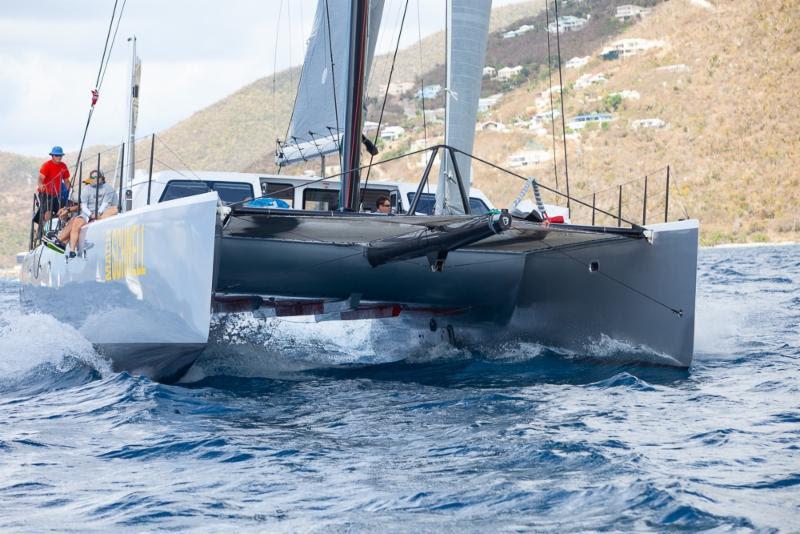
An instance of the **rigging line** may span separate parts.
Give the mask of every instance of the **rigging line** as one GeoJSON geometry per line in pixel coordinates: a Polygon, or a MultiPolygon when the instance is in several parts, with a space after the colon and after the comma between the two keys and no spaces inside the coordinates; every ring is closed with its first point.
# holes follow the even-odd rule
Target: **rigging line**
{"type": "MultiPolygon", "coordinates": [[[[292,40],[292,23],[291,10],[292,0],[287,1],[287,8],[288,28],[289,36],[288,43],[289,43],[288,50],[289,62],[290,68],[293,64],[292,57],[292,49],[293,45],[292,40]]],[[[290,85],[293,81],[291,69],[290,72],[290,85]]]]}
{"type": "MultiPolygon", "coordinates": [[[[389,74],[383,102],[380,113],[377,127],[373,144],[377,145],[385,109],[388,100],[389,88],[391,83],[401,39],[408,6],[410,0],[406,0],[401,21],[394,53],[389,74]]],[[[367,171],[364,187],[361,194],[360,203],[363,204],[363,200],[369,180],[374,156],[374,154],[370,154],[370,158],[367,171]]]]}
{"type": "MultiPolygon", "coordinates": [[[[108,30],[97,78],[95,85],[95,89],[97,89],[103,69],[103,65],[105,60],[112,28],[114,23],[118,1],[119,0],[115,0],[111,18],[109,22],[108,30]]],[[[94,109],[94,102],[90,109],[84,131],[72,178],[70,181],[70,189],[72,189],[74,184],[75,176],[78,170],[78,166],[80,161],[86,138],[94,109]]]]}
{"type": "Polygon", "coordinates": [[[677,176],[674,172],[674,167],[671,176],[674,181],[676,185],[672,188],[677,196],[677,199],[685,215],[686,219],[689,219],[690,217],[683,202],[683,198],[680,192],[680,188],[678,185],[678,181],[677,176]]]}
{"type": "Polygon", "coordinates": [[[111,39],[111,43],[106,60],[98,86],[95,88],[99,91],[103,83],[104,79],[111,56],[115,42],[120,23],[122,19],[127,0],[123,0],[117,20],[113,35],[111,39]]]}
{"type": "MultiPolygon", "coordinates": [[[[552,138],[554,175],[556,183],[556,189],[560,189],[558,179],[557,160],[556,131],[554,111],[552,72],[552,67],[551,63],[552,59],[550,34],[549,29],[549,13],[548,0],[545,1],[546,21],[545,27],[547,38],[547,50],[548,58],[547,62],[548,66],[549,88],[549,97],[551,106],[550,111],[551,118],[552,138]]],[[[563,98],[563,89],[559,91],[563,98]]]]}
{"type": "MultiPolygon", "coordinates": [[[[612,281],[664,308],[681,317],[683,317],[684,313],[683,309],[675,308],[636,288],[602,271],[597,270],[596,273],[601,275],[607,279],[612,281]]],[[[568,258],[574,261],[585,268],[590,269],[590,266],[579,259],[574,257],[562,250],[543,241],[543,244],[553,251],[563,255],[568,258]]]]}
{"type": "Polygon", "coordinates": [[[418,42],[419,64],[419,72],[421,87],[420,93],[422,98],[421,99],[422,113],[423,123],[424,143],[427,148],[427,141],[428,143],[427,132],[427,126],[425,112],[424,80],[422,69],[423,62],[422,59],[422,44],[421,29],[420,6],[421,0],[417,0],[417,11],[418,33],[418,42]]]}
{"type": "Polygon", "coordinates": [[[277,52],[279,40],[280,28],[280,23],[283,6],[283,0],[282,0],[279,6],[278,15],[276,19],[275,40],[273,59],[272,95],[272,101],[273,131],[276,138],[278,134],[277,125],[276,87],[277,85],[277,52]]]}
{"type": "Polygon", "coordinates": [[[331,76],[333,95],[336,126],[337,137],[340,137],[340,127],[337,97],[336,90],[335,67],[332,43],[332,37],[329,10],[329,4],[328,0],[325,0],[326,22],[327,27],[328,45],[330,57],[331,71],[331,76]]]}
{"type": "MultiPolygon", "coordinates": [[[[286,128],[286,132],[284,137],[285,141],[289,139],[289,131],[294,115],[296,109],[303,77],[306,69],[305,61],[301,68],[300,73],[295,91],[295,95],[292,107],[292,111],[286,128]]],[[[291,60],[290,63],[289,69],[290,77],[290,86],[293,85],[292,71],[291,60]]],[[[291,24],[288,25],[291,31],[291,24]]],[[[291,43],[291,33],[289,41],[291,43]]]]}
{"type": "MultiPolygon", "coordinates": [[[[171,166],[157,158],[154,157],[154,161],[162,165],[168,169],[176,173],[190,181],[193,179],[189,176],[171,166]]],[[[148,180],[144,180],[139,184],[148,183],[149,179],[148,180]]],[[[204,182],[204,181],[198,178],[194,178],[197,180],[204,182]]]]}
{"type": "MultiPolygon", "coordinates": [[[[298,187],[301,187],[318,183],[324,180],[331,180],[334,178],[340,177],[347,173],[340,173],[323,177],[318,179],[306,182],[296,185],[292,185],[286,188],[276,191],[271,192],[270,195],[274,195],[293,190],[298,187]]],[[[432,148],[423,148],[412,152],[398,155],[375,163],[375,165],[378,165],[390,162],[432,150],[432,148]]],[[[229,204],[229,206],[236,206],[244,203],[249,201],[241,201],[229,204]]],[[[355,172],[356,170],[360,171],[366,168],[366,164],[356,169],[346,172],[355,172]]],[[[265,194],[249,200],[254,200],[260,198],[264,198],[269,196],[265,194]]],[[[439,144],[436,148],[440,146],[439,144]]]]}
{"type": "Polygon", "coordinates": [[[562,65],[560,45],[560,34],[558,12],[558,0],[554,0],[555,13],[556,35],[558,60],[559,80],[561,89],[560,94],[561,112],[562,132],[565,162],[564,163],[566,185],[567,203],[567,209],[570,210],[570,195],[566,136],[565,120],[564,113],[564,100],[565,98],[563,82],[562,65]]]}
{"type": "MultiPolygon", "coordinates": [[[[592,192],[592,194],[599,195],[611,191],[615,191],[621,186],[625,187],[625,186],[643,181],[643,179],[648,177],[655,176],[662,171],[666,170],[666,166],[660,169],[652,171],[649,173],[637,178],[634,178],[628,181],[615,184],[603,189],[596,190],[592,192]]],[[[652,195],[659,195],[662,193],[652,193],[652,195]]],[[[588,194],[587,196],[582,198],[588,198],[588,194]]],[[[647,195],[651,197],[651,194],[647,195]]]]}
{"type": "Polygon", "coordinates": [[[115,0],[113,8],[111,20],[109,24],[105,43],[103,53],[101,59],[95,86],[96,89],[100,82],[101,76],[103,71],[103,67],[108,49],[108,45],[110,38],[114,20],[116,16],[116,12],[118,3],[118,0],[115,0]]]}
{"type": "MultiPolygon", "coordinates": [[[[454,147],[449,147],[454,151],[491,167],[504,173],[508,174],[521,180],[527,181],[528,178],[500,166],[478,156],[466,152],[454,147]]],[[[568,199],[586,207],[592,208],[591,204],[586,203],[577,198],[571,197],[560,191],[554,189],[543,184],[539,183],[539,187],[557,195],[568,199]]],[[[599,208],[594,208],[597,212],[617,219],[617,215],[605,211],[599,208]]],[[[621,221],[632,226],[637,224],[622,217],[621,221]]],[[[437,145],[438,148],[445,145],[437,145]]]]}
{"type": "Polygon", "coordinates": [[[179,154],[168,145],[160,136],[156,136],[156,139],[176,157],[185,167],[189,172],[193,174],[198,181],[203,181],[195,171],[181,158],[179,154]]]}

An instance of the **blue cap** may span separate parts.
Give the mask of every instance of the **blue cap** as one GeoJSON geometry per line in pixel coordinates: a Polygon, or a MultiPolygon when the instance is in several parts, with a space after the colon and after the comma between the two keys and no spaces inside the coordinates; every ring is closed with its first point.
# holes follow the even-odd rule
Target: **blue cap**
{"type": "Polygon", "coordinates": [[[54,146],[51,151],[50,154],[52,156],[63,156],[64,154],[62,147],[58,146],[54,146]]]}

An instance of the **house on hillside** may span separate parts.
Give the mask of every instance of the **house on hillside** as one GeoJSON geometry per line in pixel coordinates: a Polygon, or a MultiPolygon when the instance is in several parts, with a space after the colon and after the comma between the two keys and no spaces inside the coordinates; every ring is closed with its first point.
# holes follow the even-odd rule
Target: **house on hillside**
{"type": "Polygon", "coordinates": [[[585,114],[579,115],[571,119],[569,123],[567,123],[567,127],[573,130],[580,130],[591,124],[601,124],[614,121],[615,119],[614,115],[607,113],[591,113],[589,114],[585,114]]]}
{"type": "Polygon", "coordinates": [[[607,79],[603,73],[599,73],[595,74],[585,74],[578,78],[575,83],[575,89],[583,89],[590,86],[590,85],[603,83],[607,81],[607,79]]]}
{"type": "Polygon", "coordinates": [[[365,121],[362,130],[362,132],[367,133],[376,131],[378,128],[378,124],[377,122],[369,121],[365,121]]]}
{"type": "Polygon", "coordinates": [[[650,14],[651,8],[634,5],[622,5],[617,7],[615,17],[624,22],[636,17],[642,17],[650,14]]]}
{"type": "Polygon", "coordinates": [[[619,40],[604,48],[600,55],[604,57],[617,54],[616,55],[623,58],[635,55],[652,49],[664,47],[666,43],[660,40],[652,40],[636,38],[628,38],[619,40]]]}
{"type": "Polygon", "coordinates": [[[637,129],[652,128],[664,128],[667,124],[665,121],[659,118],[649,118],[645,119],[641,119],[630,121],[630,127],[635,130],[637,129]]]}
{"type": "Polygon", "coordinates": [[[578,31],[584,27],[589,20],[573,16],[565,16],[558,19],[558,25],[554,22],[550,23],[547,28],[547,31],[552,34],[570,31],[578,31]]]}
{"type": "Polygon", "coordinates": [[[478,112],[485,112],[497,105],[501,101],[503,96],[502,93],[498,93],[485,98],[480,98],[478,104],[478,112]]]}
{"type": "Polygon", "coordinates": [[[405,132],[404,128],[400,126],[387,126],[382,129],[380,134],[380,138],[384,140],[389,142],[394,141],[404,136],[405,132]]]}
{"type": "Polygon", "coordinates": [[[569,60],[565,63],[565,68],[570,69],[577,69],[582,67],[586,65],[589,61],[591,57],[589,55],[584,57],[574,57],[569,60]]]}
{"type": "Polygon", "coordinates": [[[523,150],[512,155],[506,160],[506,165],[512,168],[528,166],[548,161],[552,159],[552,154],[543,146],[533,141],[529,141],[523,150]]]}
{"type": "Polygon", "coordinates": [[[426,85],[415,94],[415,98],[420,99],[432,99],[436,98],[442,89],[441,85],[437,84],[431,85],[426,85]]]}
{"type": "Polygon", "coordinates": [[[388,87],[388,94],[392,96],[400,96],[412,90],[415,84],[411,82],[391,82],[388,87]]]}
{"type": "Polygon", "coordinates": [[[519,65],[512,67],[506,67],[502,68],[497,71],[497,78],[500,80],[510,80],[516,77],[521,75],[523,71],[523,67],[519,65]]]}
{"type": "Polygon", "coordinates": [[[503,33],[502,36],[503,39],[508,39],[513,38],[526,33],[534,29],[534,25],[523,25],[518,28],[514,30],[510,30],[503,33]]]}
{"type": "Polygon", "coordinates": [[[623,99],[634,100],[640,100],[640,93],[635,90],[621,90],[623,91],[609,93],[609,96],[619,96],[623,99]]]}
{"type": "Polygon", "coordinates": [[[490,79],[494,79],[497,75],[497,70],[493,67],[489,66],[485,66],[482,71],[482,76],[490,79]]]}

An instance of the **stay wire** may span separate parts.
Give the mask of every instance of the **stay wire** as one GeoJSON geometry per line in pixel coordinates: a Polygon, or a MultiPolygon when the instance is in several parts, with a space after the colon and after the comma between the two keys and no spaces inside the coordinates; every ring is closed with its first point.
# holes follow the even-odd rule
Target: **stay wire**
{"type": "Polygon", "coordinates": [[[426,148],[428,143],[427,132],[427,126],[425,110],[424,79],[422,75],[423,56],[422,51],[421,23],[420,12],[420,0],[417,0],[417,11],[418,33],[418,46],[419,60],[420,90],[423,124],[424,141],[426,148]]]}
{"type": "MultiPolygon", "coordinates": [[[[277,109],[276,100],[277,78],[277,54],[280,31],[280,23],[283,6],[283,1],[280,2],[278,14],[276,19],[275,42],[273,56],[273,66],[272,89],[272,105],[273,127],[274,129],[277,125],[277,109]]],[[[276,138],[277,138],[278,132],[276,128],[273,131],[276,138]]]]}
{"type": "Polygon", "coordinates": [[[106,60],[98,86],[95,88],[99,91],[103,83],[104,79],[111,56],[115,42],[121,20],[123,15],[127,0],[123,0],[117,20],[110,46],[106,60]]]}
{"type": "Polygon", "coordinates": [[[335,67],[333,51],[332,38],[328,0],[325,0],[326,20],[327,28],[328,44],[331,68],[331,73],[333,96],[337,136],[340,135],[340,125],[336,90],[335,67]]]}
{"type": "Polygon", "coordinates": [[[558,12],[558,0],[554,0],[557,48],[560,89],[561,117],[564,154],[565,163],[564,161],[566,187],[567,209],[570,210],[570,195],[569,180],[566,137],[566,132],[564,112],[564,104],[565,94],[563,82],[562,63],[560,45],[560,34],[558,12]]]}
{"type": "MultiPolygon", "coordinates": [[[[98,88],[104,68],[105,59],[108,51],[108,47],[114,20],[116,16],[116,12],[118,3],[118,0],[115,0],[113,8],[112,15],[109,25],[102,55],[95,85],[95,88],[98,88]]],[[[108,55],[110,56],[110,52],[108,55]]]]}
{"type": "MultiPolygon", "coordinates": [[[[601,275],[608,280],[612,281],[654,303],[668,310],[682,318],[685,315],[683,309],[675,308],[636,288],[600,270],[594,271],[594,272],[601,275]]],[[[548,247],[549,250],[559,253],[571,260],[590,270],[590,266],[566,252],[543,241],[542,241],[544,245],[548,247]]]]}
{"type": "MultiPolygon", "coordinates": [[[[104,69],[104,65],[106,62],[106,55],[110,56],[108,49],[109,41],[111,37],[111,33],[116,15],[118,0],[115,0],[105,42],[94,90],[98,89],[104,69]]],[[[70,181],[70,191],[73,187],[75,182],[75,174],[77,174],[80,161],[93,114],[94,108],[94,102],[93,102],[88,114],[81,142],[72,177],[70,181]]],[[[114,35],[116,36],[116,31],[114,35]]]]}
{"type": "Polygon", "coordinates": [[[556,131],[554,109],[553,94],[552,67],[551,63],[552,59],[551,44],[549,25],[550,24],[549,13],[548,0],[545,1],[546,21],[545,27],[547,38],[547,54],[548,58],[547,63],[548,67],[549,87],[549,97],[551,106],[550,111],[551,118],[552,138],[554,175],[556,183],[556,189],[560,189],[559,184],[557,165],[556,131]]]}
{"type": "MultiPolygon", "coordinates": [[[[388,99],[389,89],[392,79],[400,44],[408,7],[409,0],[406,0],[398,34],[395,50],[393,56],[383,101],[373,144],[377,145],[385,109],[388,99]]],[[[374,154],[370,154],[370,158],[367,171],[364,187],[361,194],[360,203],[363,207],[363,202],[371,171],[374,157],[374,154]]]]}

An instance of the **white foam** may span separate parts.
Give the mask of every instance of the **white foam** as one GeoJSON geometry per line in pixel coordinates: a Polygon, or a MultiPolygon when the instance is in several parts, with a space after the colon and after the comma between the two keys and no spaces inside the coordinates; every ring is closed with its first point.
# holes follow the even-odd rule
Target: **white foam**
{"type": "Polygon", "coordinates": [[[50,315],[38,313],[25,314],[18,311],[0,312],[0,377],[7,377],[17,375],[43,364],[52,364],[58,367],[65,363],[65,358],[74,358],[91,366],[104,375],[110,372],[109,364],[95,351],[90,342],[72,327],[60,322],[50,315]]]}
{"type": "Polygon", "coordinates": [[[663,353],[645,345],[631,343],[626,341],[613,338],[602,333],[599,338],[586,343],[586,350],[589,356],[596,358],[608,358],[613,359],[628,356],[634,356],[637,361],[647,361],[657,363],[667,363],[677,365],[681,365],[679,361],[667,354],[663,353]]]}
{"type": "Polygon", "coordinates": [[[219,375],[271,377],[283,377],[294,372],[312,368],[321,368],[341,365],[385,363],[405,358],[409,350],[383,331],[382,321],[370,320],[315,322],[313,317],[299,317],[291,319],[259,318],[249,313],[216,315],[212,319],[212,327],[209,344],[183,381],[195,381],[207,376],[219,375]],[[396,345],[403,350],[395,351],[389,349],[396,345]]]}

